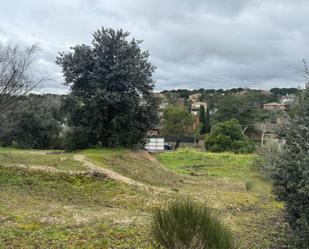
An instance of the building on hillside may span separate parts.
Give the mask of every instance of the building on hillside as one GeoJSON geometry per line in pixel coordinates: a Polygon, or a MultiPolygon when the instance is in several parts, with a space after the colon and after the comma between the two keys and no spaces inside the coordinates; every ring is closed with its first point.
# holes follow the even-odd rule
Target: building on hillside
{"type": "Polygon", "coordinates": [[[148,138],[157,137],[159,136],[161,127],[157,126],[159,127],[156,127],[152,128],[147,131],[147,136],[148,138]]]}
{"type": "Polygon", "coordinates": [[[271,103],[263,104],[263,108],[264,110],[277,111],[283,111],[287,110],[287,105],[282,103],[273,102],[271,103]]]}
{"type": "Polygon", "coordinates": [[[232,93],[232,95],[237,96],[244,96],[250,93],[250,90],[249,89],[246,89],[232,93]]]}
{"type": "Polygon", "coordinates": [[[191,109],[191,114],[195,115],[193,116],[198,116],[199,114],[199,110],[201,106],[204,106],[206,112],[207,108],[207,103],[205,102],[199,102],[201,101],[193,103],[192,102],[191,109]]]}
{"type": "Polygon", "coordinates": [[[204,106],[206,112],[207,108],[207,103],[205,102],[194,102],[196,103],[192,103],[191,108],[191,114],[193,114],[195,119],[194,121],[193,128],[192,126],[193,130],[199,129],[198,128],[200,124],[199,115],[200,107],[203,106],[204,106]]]}
{"type": "Polygon", "coordinates": [[[201,93],[195,93],[197,94],[193,94],[189,96],[189,100],[193,103],[200,101],[200,99],[202,95],[201,93]]]}
{"type": "Polygon", "coordinates": [[[158,115],[160,119],[163,117],[163,113],[164,111],[168,106],[168,100],[166,96],[162,93],[155,93],[155,96],[158,100],[158,115]]]}
{"type": "Polygon", "coordinates": [[[281,97],[281,103],[284,104],[288,105],[292,104],[295,100],[296,99],[296,95],[294,94],[287,94],[281,97]]]}

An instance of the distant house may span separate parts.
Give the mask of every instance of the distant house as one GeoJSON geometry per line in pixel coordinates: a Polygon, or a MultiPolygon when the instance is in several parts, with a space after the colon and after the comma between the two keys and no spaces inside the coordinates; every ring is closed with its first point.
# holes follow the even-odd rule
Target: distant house
{"type": "Polygon", "coordinates": [[[150,137],[148,138],[153,137],[158,137],[160,133],[160,129],[162,128],[159,127],[154,127],[156,128],[152,128],[147,131],[147,137],[150,137]]]}
{"type": "Polygon", "coordinates": [[[200,99],[202,95],[201,93],[195,93],[197,94],[193,94],[189,96],[189,100],[193,103],[198,102],[200,99]]]}
{"type": "Polygon", "coordinates": [[[195,115],[193,116],[198,116],[199,114],[199,110],[201,106],[204,106],[205,110],[207,110],[207,104],[206,102],[202,102],[198,101],[200,102],[196,102],[191,105],[191,114],[195,115]]]}
{"type": "Polygon", "coordinates": [[[287,94],[281,97],[281,103],[284,104],[289,105],[293,103],[296,98],[296,95],[294,94],[287,94]]]}
{"type": "Polygon", "coordinates": [[[271,103],[263,104],[263,108],[264,110],[279,111],[283,111],[287,109],[287,105],[282,103],[273,102],[271,103]]]}

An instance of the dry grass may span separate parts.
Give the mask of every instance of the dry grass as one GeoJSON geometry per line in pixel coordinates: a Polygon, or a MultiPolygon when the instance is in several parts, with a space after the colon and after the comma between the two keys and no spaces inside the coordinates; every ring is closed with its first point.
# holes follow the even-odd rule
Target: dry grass
{"type": "Polygon", "coordinates": [[[152,208],[173,199],[186,195],[201,202],[205,202],[222,216],[224,223],[231,228],[236,239],[241,242],[240,248],[279,248],[284,237],[285,225],[282,221],[283,204],[275,201],[271,191],[271,185],[251,165],[254,155],[212,154],[190,150],[182,150],[159,155],[155,157],[145,152],[122,149],[90,149],[81,152],[98,167],[107,168],[143,184],[163,188],[162,192],[151,191],[110,179],[105,178],[103,174],[87,174],[88,168],[73,159],[74,154],[63,154],[47,155],[45,151],[34,151],[7,149],[0,149],[0,166],[8,164],[44,165],[63,171],[59,172],[30,171],[26,169],[0,167],[0,219],[1,223],[0,238],[0,248],[149,248],[154,248],[148,230],[152,208]],[[249,192],[246,188],[246,181],[255,183],[249,192]],[[75,171],[83,174],[69,174],[65,172],[75,171]],[[207,166],[195,166],[203,163],[207,166]]]}

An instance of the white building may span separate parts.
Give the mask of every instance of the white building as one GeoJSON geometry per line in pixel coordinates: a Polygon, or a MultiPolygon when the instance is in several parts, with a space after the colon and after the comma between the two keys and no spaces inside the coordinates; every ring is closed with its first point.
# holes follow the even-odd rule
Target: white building
{"type": "Polygon", "coordinates": [[[201,106],[204,106],[206,112],[207,108],[207,103],[205,102],[196,102],[192,104],[191,107],[191,114],[195,115],[193,116],[198,116],[199,114],[199,110],[201,106]]]}

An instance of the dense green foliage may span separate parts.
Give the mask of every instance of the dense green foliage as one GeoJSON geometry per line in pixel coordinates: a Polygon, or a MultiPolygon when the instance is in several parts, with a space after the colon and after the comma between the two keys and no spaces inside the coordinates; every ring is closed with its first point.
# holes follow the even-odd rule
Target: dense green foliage
{"type": "Polygon", "coordinates": [[[210,133],[211,129],[211,125],[210,114],[209,109],[208,107],[206,111],[205,124],[205,131],[206,133],[210,133]]]}
{"type": "Polygon", "coordinates": [[[199,117],[200,127],[199,132],[201,135],[205,134],[207,130],[206,123],[205,109],[203,105],[201,105],[199,111],[199,117]]]}
{"type": "Polygon", "coordinates": [[[59,138],[59,134],[61,130],[61,125],[63,117],[61,113],[61,102],[62,96],[49,94],[45,95],[36,95],[32,94],[21,99],[15,109],[10,111],[4,123],[1,124],[0,131],[0,141],[3,146],[14,146],[22,148],[52,148],[60,146],[59,138]]]}
{"type": "Polygon", "coordinates": [[[115,146],[119,145],[130,146],[142,142],[145,137],[147,130],[155,125],[157,117],[155,100],[152,92],[154,85],[152,77],[155,67],[148,62],[149,52],[141,50],[140,45],[141,42],[134,39],[128,41],[129,33],[119,30],[107,29],[103,28],[94,32],[92,46],[80,45],[73,47],[71,52],[65,53],[61,53],[57,60],[57,62],[62,68],[66,84],[71,86],[71,92],[67,97],[65,102],[66,110],[68,114],[68,124],[71,129],[71,136],[77,136],[77,139],[70,138],[70,149],[74,147],[72,143],[79,140],[80,136],[87,139],[81,143],[75,144],[75,148],[85,147],[89,145],[101,144],[104,146],[115,146]]]}
{"type": "Polygon", "coordinates": [[[299,239],[299,248],[309,248],[309,152],[309,135],[308,131],[309,123],[309,88],[307,87],[301,99],[298,112],[290,121],[285,130],[286,144],[283,151],[280,155],[279,159],[275,161],[274,168],[274,172],[273,176],[274,180],[275,191],[280,199],[281,200],[285,201],[288,220],[290,224],[295,231],[299,239]]]}
{"type": "Polygon", "coordinates": [[[194,249],[198,248],[203,249],[230,249],[234,248],[232,235],[228,228],[221,223],[218,217],[214,215],[212,211],[207,207],[205,205],[199,204],[189,200],[177,200],[169,204],[167,208],[156,208],[154,211],[152,226],[152,233],[157,242],[168,249],[183,248],[190,249],[194,249]]]}
{"type": "Polygon", "coordinates": [[[271,91],[270,92],[275,95],[281,95],[281,96],[289,94],[296,94],[300,91],[299,90],[298,88],[273,88],[269,90],[271,91]]]}
{"type": "Polygon", "coordinates": [[[163,128],[162,133],[165,135],[172,136],[176,138],[177,139],[175,147],[176,150],[178,147],[182,137],[186,134],[190,133],[194,122],[194,118],[192,114],[191,114],[186,110],[184,110],[180,108],[172,106],[168,107],[170,108],[165,109],[163,116],[163,128]]]}
{"type": "Polygon", "coordinates": [[[205,148],[212,152],[217,152],[230,151],[238,153],[249,153],[253,152],[255,148],[254,144],[250,141],[246,135],[244,135],[241,127],[239,123],[236,119],[232,119],[224,122],[219,123],[212,128],[210,135],[206,137],[205,142],[205,148]]]}
{"type": "Polygon", "coordinates": [[[228,121],[226,120],[234,119],[238,120],[239,124],[242,126],[243,130],[246,130],[253,127],[256,120],[257,108],[249,99],[247,96],[228,95],[221,98],[218,102],[216,106],[217,110],[214,115],[214,120],[215,118],[216,123],[221,122],[228,121]]]}

